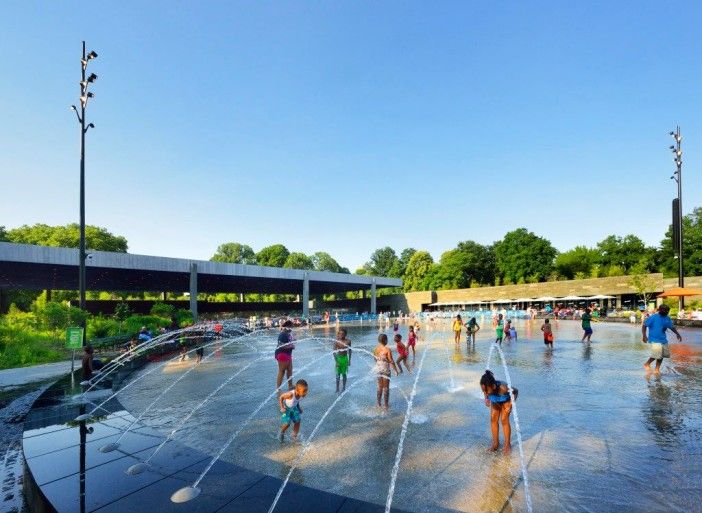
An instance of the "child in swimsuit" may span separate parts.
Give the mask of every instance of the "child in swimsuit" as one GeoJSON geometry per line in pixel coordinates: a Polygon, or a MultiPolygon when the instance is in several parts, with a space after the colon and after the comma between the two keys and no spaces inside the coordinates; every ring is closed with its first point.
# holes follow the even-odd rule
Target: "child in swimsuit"
{"type": "Polygon", "coordinates": [[[546,319],[541,327],[541,331],[543,332],[544,338],[544,344],[551,349],[553,348],[553,336],[552,327],[550,323],[549,319],[546,319]]]}
{"type": "MultiPolygon", "coordinates": [[[[494,376],[491,371],[487,370],[480,380],[480,385],[485,397],[485,405],[491,409],[491,428],[493,443],[488,451],[495,452],[499,447],[499,423],[501,420],[505,444],[503,449],[506,455],[511,449],[511,427],[509,418],[512,407],[512,397],[508,385],[503,382],[495,380],[494,376]]],[[[512,388],[512,393],[515,401],[519,392],[516,388],[512,388]]]]}
{"type": "Polygon", "coordinates": [[[416,334],[413,326],[409,326],[408,341],[408,345],[407,343],[408,348],[411,348],[413,357],[413,362],[414,360],[416,355],[415,354],[416,338],[416,334]]]}
{"type": "Polygon", "coordinates": [[[399,373],[402,373],[402,362],[404,361],[407,372],[411,374],[407,361],[407,357],[410,355],[407,348],[402,341],[402,336],[398,333],[399,334],[395,334],[394,339],[398,353],[397,365],[399,369],[399,373]]]}
{"type": "Polygon", "coordinates": [[[337,333],[337,339],[334,344],[333,348],[335,352],[334,353],[336,376],[336,392],[339,393],[340,378],[341,378],[343,385],[342,391],[345,390],[347,379],[348,366],[350,366],[351,354],[351,340],[346,339],[347,331],[345,328],[340,328],[337,333]]]}
{"type": "Polygon", "coordinates": [[[510,343],[511,339],[511,328],[512,328],[510,319],[507,319],[506,322],[504,329],[505,341],[510,343]]]}
{"type": "Polygon", "coordinates": [[[509,331],[511,340],[512,339],[517,340],[517,335],[516,328],[512,325],[510,323],[510,329],[509,331]]]}
{"type": "Polygon", "coordinates": [[[396,319],[393,325],[393,330],[396,334],[399,330],[399,321],[396,319]]]}
{"type": "Polygon", "coordinates": [[[501,344],[503,339],[504,333],[503,314],[499,314],[497,319],[496,328],[496,338],[495,342],[501,344]]]}
{"type": "Polygon", "coordinates": [[[391,365],[397,375],[399,375],[397,367],[393,359],[391,349],[387,347],[388,339],[386,334],[380,334],[378,337],[378,344],[374,350],[373,354],[376,360],[376,370],[378,377],[377,400],[377,406],[381,408],[381,402],[384,395],[384,407],[386,411],[389,407],[389,397],[390,371],[391,365]]]}
{"type": "Polygon", "coordinates": [[[279,399],[279,403],[281,414],[281,426],[279,435],[280,442],[284,442],[284,434],[292,422],[293,425],[293,440],[297,439],[299,432],[301,420],[301,415],[303,411],[300,405],[300,399],[306,397],[308,390],[308,384],[303,378],[296,382],[294,389],[280,395],[279,399]]]}
{"type": "Polygon", "coordinates": [[[457,315],[454,321],[452,326],[454,333],[454,339],[455,343],[459,343],[460,341],[461,332],[463,328],[463,322],[461,316],[459,315],[461,314],[457,315]]]}

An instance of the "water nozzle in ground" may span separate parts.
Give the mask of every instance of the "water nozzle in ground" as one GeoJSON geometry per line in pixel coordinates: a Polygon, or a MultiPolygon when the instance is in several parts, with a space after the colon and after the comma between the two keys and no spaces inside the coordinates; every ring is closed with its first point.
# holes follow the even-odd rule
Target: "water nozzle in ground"
{"type": "Polygon", "coordinates": [[[139,462],[129,467],[125,472],[128,475],[135,475],[139,474],[143,472],[150,467],[147,463],[139,462]]]}
{"type": "Polygon", "coordinates": [[[115,450],[119,447],[119,443],[114,442],[116,443],[109,443],[99,448],[99,451],[103,453],[107,453],[111,452],[115,450]]]}
{"type": "Polygon", "coordinates": [[[175,503],[182,503],[187,502],[195,498],[199,495],[201,491],[198,487],[188,486],[180,489],[174,493],[171,497],[171,501],[175,503]]]}

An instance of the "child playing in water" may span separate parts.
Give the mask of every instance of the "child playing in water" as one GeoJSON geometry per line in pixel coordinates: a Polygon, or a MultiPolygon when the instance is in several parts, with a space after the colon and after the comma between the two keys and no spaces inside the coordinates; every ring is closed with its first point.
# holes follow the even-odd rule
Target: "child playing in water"
{"type": "Polygon", "coordinates": [[[496,332],[496,338],[495,342],[501,344],[504,334],[504,326],[503,315],[499,313],[497,320],[495,328],[496,332]]]}
{"type": "Polygon", "coordinates": [[[472,317],[466,325],[467,341],[468,344],[472,343],[475,344],[476,333],[480,330],[480,326],[477,323],[475,317],[472,317]]]}
{"type": "Polygon", "coordinates": [[[459,313],[455,319],[452,326],[453,327],[454,335],[454,339],[455,343],[459,343],[460,341],[461,332],[463,328],[463,322],[461,317],[459,313]]]}
{"type": "Polygon", "coordinates": [[[657,313],[649,317],[642,326],[642,341],[645,343],[650,342],[651,346],[651,353],[649,359],[643,364],[646,371],[650,371],[650,365],[655,359],[656,363],[655,373],[659,374],[663,358],[670,357],[666,332],[669,328],[676,336],[679,343],[682,339],[669,316],[670,309],[668,305],[662,304],[659,308],[657,313]]]}
{"type": "Polygon", "coordinates": [[[294,389],[280,395],[279,399],[279,403],[281,414],[281,426],[279,434],[279,440],[283,443],[285,432],[293,422],[293,440],[297,440],[299,432],[301,420],[301,415],[303,411],[300,405],[300,399],[305,397],[308,392],[308,383],[303,379],[299,379],[296,383],[294,389]]]}
{"type": "Polygon", "coordinates": [[[413,326],[411,324],[409,327],[408,340],[408,342],[407,347],[412,349],[413,363],[414,363],[415,358],[416,334],[413,326]]]}
{"type": "Polygon", "coordinates": [[[396,334],[399,330],[399,319],[396,319],[394,322],[393,326],[393,330],[396,334]]]}
{"type": "Polygon", "coordinates": [[[389,390],[391,367],[395,370],[396,376],[399,375],[398,369],[393,359],[392,353],[391,349],[387,347],[388,339],[386,334],[380,334],[378,337],[378,344],[374,350],[373,354],[376,360],[376,370],[378,377],[377,400],[377,406],[381,408],[381,401],[384,395],[384,407],[387,411],[389,407],[389,390]]]}
{"type": "Polygon", "coordinates": [[[552,327],[550,323],[549,319],[546,319],[541,327],[541,331],[543,332],[544,339],[544,343],[548,348],[553,349],[553,336],[552,327]]]}
{"type": "MultiPolygon", "coordinates": [[[[489,451],[494,452],[498,450],[499,446],[499,423],[501,419],[505,446],[503,450],[505,454],[509,453],[511,449],[511,427],[509,418],[512,407],[512,398],[507,384],[496,380],[492,372],[487,369],[480,380],[480,385],[485,397],[485,405],[491,409],[491,430],[493,442],[489,451]]],[[[517,399],[518,391],[515,387],[511,389],[515,400],[517,399]]]]}
{"type": "Polygon", "coordinates": [[[507,319],[505,325],[504,329],[505,341],[510,343],[511,339],[511,330],[512,328],[510,319],[507,319]]]}
{"type": "Polygon", "coordinates": [[[509,335],[510,333],[510,338],[515,340],[516,342],[517,340],[517,332],[515,327],[513,326],[515,325],[510,324],[509,335]]]}
{"type": "Polygon", "coordinates": [[[343,386],[342,391],[345,390],[347,379],[347,374],[351,361],[351,341],[346,338],[347,334],[347,330],[344,328],[340,328],[337,333],[337,339],[333,345],[336,374],[336,392],[339,393],[340,377],[342,380],[343,386]]]}
{"type": "Polygon", "coordinates": [[[399,369],[399,373],[403,373],[402,368],[402,362],[404,361],[407,372],[411,374],[407,361],[407,357],[410,355],[407,348],[402,341],[402,337],[399,333],[394,335],[394,339],[398,353],[397,365],[399,369]]]}
{"type": "Polygon", "coordinates": [[[592,319],[589,308],[586,308],[584,312],[581,317],[581,323],[584,334],[583,335],[581,342],[585,342],[590,343],[593,332],[591,325],[592,319]]]}

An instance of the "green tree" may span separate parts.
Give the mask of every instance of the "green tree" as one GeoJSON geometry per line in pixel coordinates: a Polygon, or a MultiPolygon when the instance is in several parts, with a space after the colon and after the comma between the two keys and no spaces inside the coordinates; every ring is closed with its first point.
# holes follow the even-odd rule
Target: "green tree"
{"type": "Polygon", "coordinates": [[[391,272],[398,261],[399,260],[394,250],[389,247],[384,247],[373,252],[369,261],[363,266],[368,272],[368,274],[379,276],[391,276],[391,272]]]}
{"type": "Polygon", "coordinates": [[[317,252],[310,257],[312,261],[314,270],[319,271],[326,271],[340,273],[351,274],[347,268],[343,267],[329,254],[325,252],[317,252]]]}
{"type": "MultiPolygon", "coordinates": [[[[80,237],[79,227],[77,223],[61,226],[50,226],[45,224],[25,225],[8,231],[6,236],[9,241],[17,243],[61,247],[78,248],[80,237]]],[[[112,234],[104,228],[86,225],[86,247],[92,250],[118,252],[126,252],[128,247],[126,238],[112,234]]]]}
{"type": "Polygon", "coordinates": [[[4,226],[0,226],[0,242],[4,241],[8,241],[7,234],[7,232],[4,226]]]}
{"type": "Polygon", "coordinates": [[[639,263],[630,269],[631,273],[630,284],[644,300],[644,304],[648,305],[649,301],[659,285],[658,281],[654,277],[650,275],[644,263],[639,263]]]}
{"type": "Polygon", "coordinates": [[[405,248],[402,252],[399,258],[395,262],[392,267],[390,271],[389,276],[393,277],[402,278],[404,275],[408,264],[411,257],[415,254],[417,250],[413,248],[405,248]]]}
{"type": "Polygon", "coordinates": [[[600,254],[598,250],[585,247],[586,246],[578,246],[568,251],[558,254],[554,262],[554,266],[559,275],[569,279],[582,279],[590,276],[595,265],[599,263],[599,258],[600,254]]]}
{"type": "Polygon", "coordinates": [[[248,245],[235,242],[230,242],[219,245],[215,253],[211,258],[210,261],[241,264],[249,264],[253,265],[257,263],[255,254],[252,248],[248,245]]]}
{"type": "MultiPolygon", "coordinates": [[[[683,216],[683,239],[684,271],[687,276],[698,276],[702,275],[702,207],[696,207],[691,214],[683,216]]],[[[664,238],[661,242],[661,249],[659,255],[658,268],[667,276],[677,276],[678,272],[677,248],[673,249],[672,234],[672,227],[670,224],[664,238]]]]}
{"type": "Polygon", "coordinates": [[[610,277],[615,277],[622,276],[626,275],[626,270],[622,266],[614,264],[614,265],[609,266],[607,269],[607,276],[610,277]]]}
{"type": "Polygon", "coordinates": [[[286,247],[281,244],[275,244],[261,249],[256,255],[256,261],[258,265],[265,266],[282,268],[284,265],[290,253],[286,247]]]}
{"type": "Polygon", "coordinates": [[[312,259],[303,253],[297,252],[293,252],[288,255],[283,267],[293,269],[297,269],[310,270],[314,269],[314,265],[312,259]]]}
{"type": "Polygon", "coordinates": [[[494,248],[497,269],[504,278],[504,282],[516,283],[521,279],[525,280],[529,277],[538,277],[539,281],[545,280],[550,274],[553,268],[553,262],[557,252],[548,240],[538,236],[524,228],[520,228],[506,234],[502,240],[495,243],[494,248]]]}
{"type": "Polygon", "coordinates": [[[433,259],[429,253],[425,251],[416,251],[410,258],[407,264],[403,279],[404,291],[416,291],[423,290],[423,284],[426,277],[434,264],[433,259]]]}
{"type": "MultiPolygon", "coordinates": [[[[616,266],[622,269],[624,274],[628,274],[629,270],[637,264],[642,263],[650,270],[653,265],[653,258],[654,250],[646,246],[642,240],[633,234],[622,237],[613,235],[609,236],[597,244],[597,248],[600,254],[600,264],[606,269],[616,266]]],[[[606,274],[610,275],[609,269],[606,274]]]]}

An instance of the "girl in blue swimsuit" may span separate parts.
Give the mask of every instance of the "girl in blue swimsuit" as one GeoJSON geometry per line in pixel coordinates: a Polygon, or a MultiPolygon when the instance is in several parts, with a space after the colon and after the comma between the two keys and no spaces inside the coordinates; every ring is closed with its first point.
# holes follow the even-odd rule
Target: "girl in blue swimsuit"
{"type": "MultiPolygon", "coordinates": [[[[505,442],[504,449],[505,454],[509,453],[511,449],[511,427],[509,418],[512,407],[512,399],[510,395],[508,384],[496,380],[492,372],[487,369],[480,380],[480,385],[485,397],[485,402],[486,406],[490,407],[491,415],[491,429],[493,441],[489,451],[494,452],[499,448],[499,422],[502,421],[503,433],[505,442]]],[[[513,387],[512,390],[515,401],[518,395],[518,390],[513,387]]]]}

